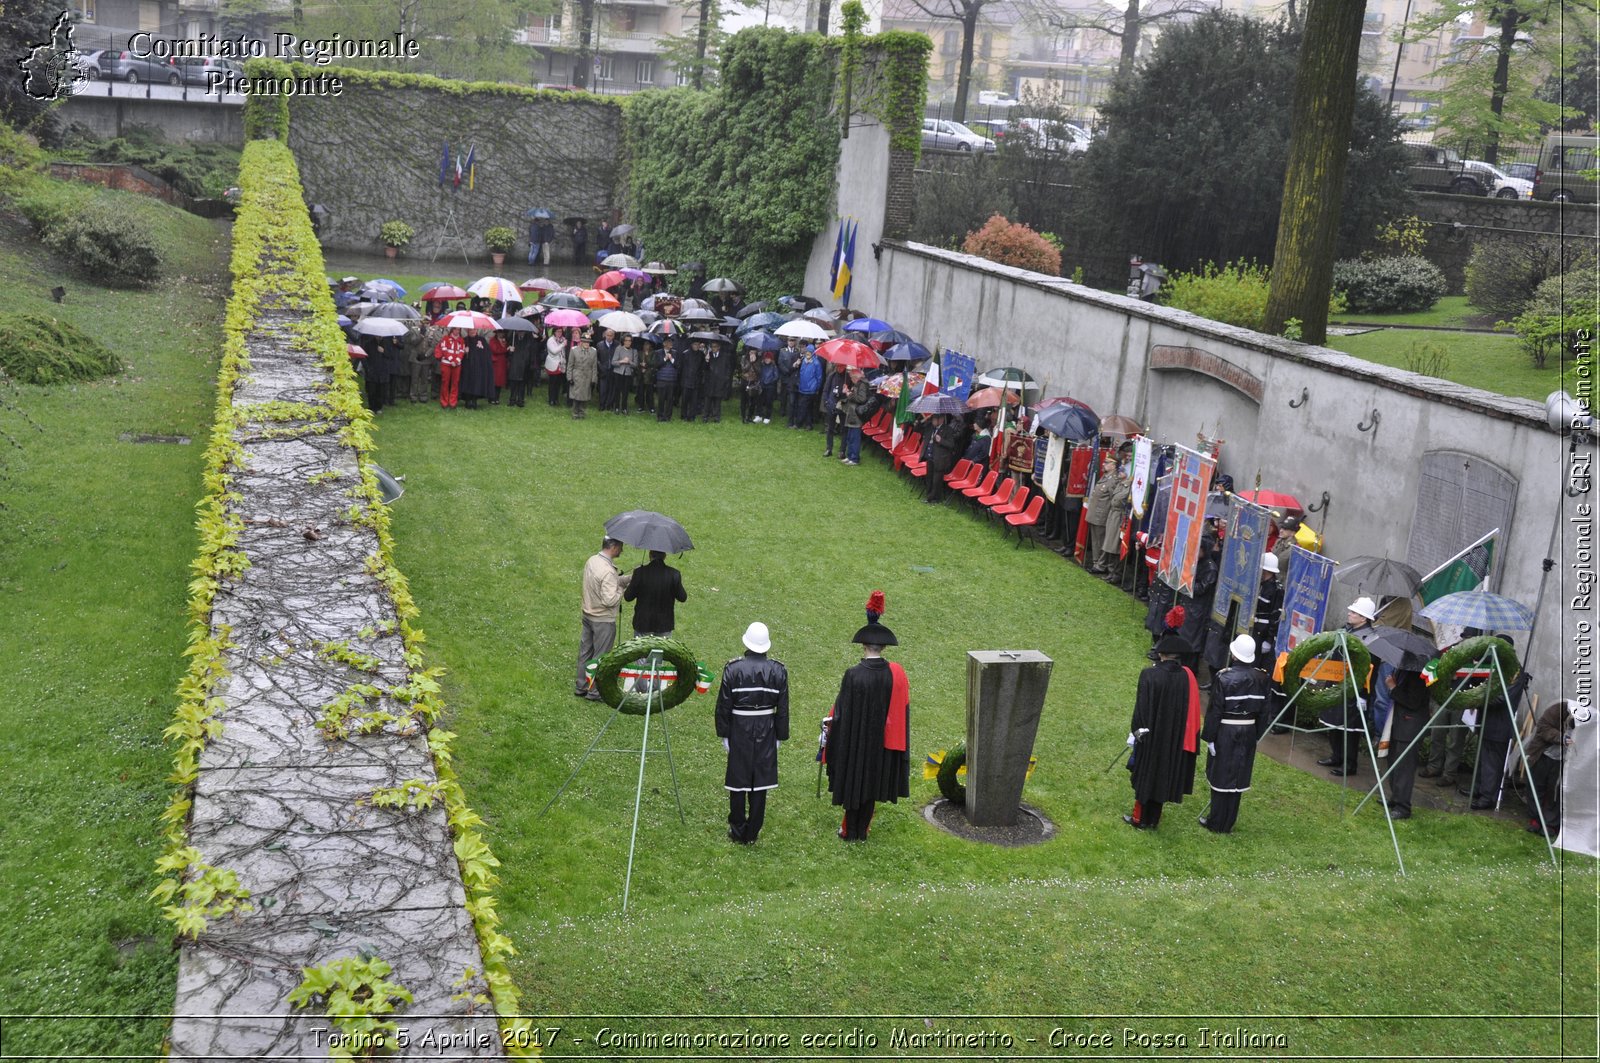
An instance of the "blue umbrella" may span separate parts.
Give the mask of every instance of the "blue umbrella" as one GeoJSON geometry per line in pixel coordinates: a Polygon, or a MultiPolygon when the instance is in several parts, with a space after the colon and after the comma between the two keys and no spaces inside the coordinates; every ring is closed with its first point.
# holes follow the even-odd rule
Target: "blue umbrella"
{"type": "Polygon", "coordinates": [[[914,343],[914,338],[899,330],[893,329],[888,329],[870,333],[870,340],[895,345],[910,344],[914,343]]]}
{"type": "Polygon", "coordinates": [[[390,288],[396,293],[395,299],[404,299],[407,291],[394,280],[380,278],[367,281],[365,286],[380,285],[390,288]]]}
{"type": "Polygon", "coordinates": [[[534,208],[526,211],[524,217],[531,220],[546,220],[553,219],[553,215],[547,208],[534,208]]]}
{"type": "Polygon", "coordinates": [[[1037,415],[1036,425],[1053,434],[1064,438],[1081,441],[1093,439],[1098,434],[1099,420],[1087,407],[1063,404],[1046,409],[1037,415]]]}
{"type": "Polygon", "coordinates": [[[1426,605],[1419,611],[1420,615],[1438,624],[1477,628],[1485,631],[1528,630],[1533,627],[1534,614],[1531,609],[1514,600],[1484,591],[1465,591],[1446,595],[1426,605]]]}
{"type": "Polygon", "coordinates": [[[783,346],[783,342],[771,334],[755,330],[751,330],[740,337],[744,345],[748,348],[764,351],[775,351],[783,346]]]}
{"type": "Polygon", "coordinates": [[[637,341],[658,346],[664,345],[666,338],[657,332],[649,331],[637,335],[637,341]]]}
{"type": "Polygon", "coordinates": [[[763,312],[755,315],[745,320],[740,327],[740,331],[744,331],[769,328],[783,323],[789,320],[788,315],[771,312],[763,312]]]}
{"type": "Polygon", "coordinates": [[[893,326],[886,322],[875,318],[865,317],[854,319],[844,325],[844,331],[865,333],[869,334],[893,330],[893,326]]]}
{"type": "Polygon", "coordinates": [[[911,361],[918,362],[923,361],[931,357],[931,352],[923,345],[913,342],[902,342],[894,345],[884,352],[887,359],[891,361],[911,361]]]}
{"type": "Polygon", "coordinates": [[[346,327],[350,326],[354,323],[352,319],[340,313],[337,317],[337,324],[341,327],[346,327]]]}

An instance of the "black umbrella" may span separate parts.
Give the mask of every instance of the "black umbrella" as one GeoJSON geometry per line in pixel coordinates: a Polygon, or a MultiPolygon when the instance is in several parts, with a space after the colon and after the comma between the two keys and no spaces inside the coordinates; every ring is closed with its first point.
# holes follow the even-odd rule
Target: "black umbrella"
{"type": "Polygon", "coordinates": [[[628,545],[647,550],[658,550],[668,553],[680,553],[693,548],[693,544],[684,528],[677,521],[653,511],[632,510],[615,516],[606,522],[604,528],[607,535],[628,545]]]}
{"type": "Polygon", "coordinates": [[[532,332],[536,331],[534,324],[523,317],[503,316],[496,321],[502,331],[519,331],[532,332]]]}
{"type": "Polygon", "coordinates": [[[1387,558],[1360,556],[1348,560],[1336,570],[1335,579],[1342,583],[1355,583],[1361,591],[1374,595],[1385,595],[1397,597],[1411,597],[1421,585],[1421,574],[1410,565],[1387,558]]]}
{"type": "Polygon", "coordinates": [[[808,310],[822,306],[821,301],[802,294],[780,296],[778,303],[801,310],[808,310]]]}
{"type": "Polygon", "coordinates": [[[407,304],[395,302],[387,302],[374,307],[366,316],[370,317],[391,318],[401,320],[417,320],[422,316],[419,312],[407,304]]]}
{"type": "Polygon", "coordinates": [[[704,263],[697,261],[684,262],[679,264],[679,270],[683,272],[703,272],[705,269],[704,263]]]}
{"type": "Polygon", "coordinates": [[[1376,626],[1363,641],[1369,652],[1380,660],[1402,670],[1419,671],[1439,653],[1432,640],[1418,633],[1387,626],[1376,626]]]}
{"type": "Polygon", "coordinates": [[[734,293],[743,291],[742,286],[732,279],[724,277],[718,277],[707,280],[702,287],[704,291],[712,293],[734,293]]]}
{"type": "Polygon", "coordinates": [[[680,321],[695,323],[720,323],[721,319],[715,312],[705,309],[694,308],[683,311],[679,316],[680,321]]]}
{"type": "Polygon", "coordinates": [[[718,332],[698,331],[689,334],[688,339],[692,341],[700,341],[730,344],[734,341],[730,338],[718,332]]]}
{"type": "Polygon", "coordinates": [[[1081,441],[1093,440],[1098,432],[1098,418],[1085,407],[1074,405],[1059,405],[1048,408],[1037,415],[1036,426],[1063,438],[1081,441]]]}
{"type": "Polygon", "coordinates": [[[912,337],[897,329],[890,329],[868,334],[872,340],[892,345],[909,344],[916,343],[912,337]]]}
{"type": "Polygon", "coordinates": [[[766,301],[756,301],[742,307],[736,312],[735,316],[741,319],[745,319],[762,312],[766,309],[767,305],[766,301]]]}
{"type": "Polygon", "coordinates": [[[550,292],[540,300],[540,304],[547,308],[561,308],[574,309],[586,312],[591,308],[581,298],[574,294],[566,292],[550,292]]]}

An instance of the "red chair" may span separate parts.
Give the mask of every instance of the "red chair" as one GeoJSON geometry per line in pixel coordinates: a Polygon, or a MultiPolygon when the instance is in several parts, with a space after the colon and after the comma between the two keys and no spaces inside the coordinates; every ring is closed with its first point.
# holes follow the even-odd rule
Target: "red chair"
{"type": "MultiPolygon", "coordinates": [[[[1046,500],[1042,493],[1034,495],[1024,511],[1007,515],[1005,519],[1008,526],[1008,534],[1011,528],[1016,529],[1018,538],[1017,546],[1020,546],[1023,539],[1022,529],[1026,527],[1032,527],[1038,524],[1043,506],[1046,500]]],[[[1027,538],[1030,546],[1034,545],[1031,536],[1027,538]]]]}
{"type": "Polygon", "coordinates": [[[920,434],[913,434],[904,438],[899,447],[893,450],[893,469],[898,470],[909,462],[918,460],[921,448],[922,438],[920,434]]]}
{"type": "Polygon", "coordinates": [[[984,507],[992,509],[1009,501],[1018,486],[1015,480],[1007,479],[998,486],[994,493],[979,498],[978,503],[984,507]]]}
{"type": "Polygon", "coordinates": [[[963,488],[961,492],[966,497],[977,499],[992,492],[999,478],[999,470],[991,470],[983,478],[979,484],[963,488]]]}
{"type": "Polygon", "coordinates": [[[1019,486],[1011,498],[998,506],[991,507],[991,512],[996,516],[1004,518],[1013,514],[1022,512],[1025,508],[1031,493],[1029,487],[1019,486]]]}
{"type": "Polygon", "coordinates": [[[973,464],[970,460],[962,458],[949,473],[944,476],[945,483],[953,485],[967,475],[973,464]]]}
{"type": "Polygon", "coordinates": [[[863,434],[876,440],[880,440],[891,433],[892,429],[890,422],[892,417],[892,412],[886,407],[871,418],[863,427],[863,434]]]}
{"type": "Polygon", "coordinates": [[[985,474],[985,467],[979,463],[973,461],[967,474],[959,480],[953,480],[949,481],[952,489],[956,491],[962,491],[969,487],[975,487],[985,474]]]}

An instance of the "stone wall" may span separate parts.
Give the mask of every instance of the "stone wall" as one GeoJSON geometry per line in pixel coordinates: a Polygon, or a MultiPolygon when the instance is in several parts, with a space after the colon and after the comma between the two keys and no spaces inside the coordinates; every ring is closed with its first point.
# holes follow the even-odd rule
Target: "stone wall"
{"type": "Polygon", "coordinates": [[[482,234],[489,227],[508,224],[519,236],[508,261],[526,261],[526,210],[547,207],[557,217],[557,254],[571,256],[566,218],[588,218],[591,234],[597,221],[613,217],[624,172],[621,111],[614,105],[579,99],[520,98],[515,95],[455,93],[427,87],[373,86],[349,81],[336,99],[307,96],[290,98],[290,145],[298,161],[308,201],[326,206],[333,214],[320,233],[325,248],[382,254],[378,233],[381,224],[392,219],[407,221],[418,233],[408,252],[411,256],[488,257],[482,234]],[[475,147],[476,187],[439,185],[441,154],[447,140],[453,158],[475,147]]]}
{"type": "Polygon", "coordinates": [[[188,99],[157,98],[157,92],[180,93],[165,86],[143,86],[151,91],[152,98],[122,95],[102,95],[97,92],[71,96],[62,106],[62,116],[67,122],[80,125],[97,136],[107,138],[122,136],[127,128],[138,126],[158,129],[167,140],[175,142],[213,142],[234,145],[243,144],[243,116],[242,97],[207,96],[198,90],[190,91],[188,99]]]}
{"type": "Polygon", "coordinates": [[[1446,274],[1452,292],[1463,291],[1466,266],[1476,245],[1487,240],[1529,240],[1547,234],[1587,240],[1594,246],[1600,231],[1596,205],[1425,193],[1418,195],[1417,214],[1427,225],[1428,246],[1423,254],[1446,274]]]}

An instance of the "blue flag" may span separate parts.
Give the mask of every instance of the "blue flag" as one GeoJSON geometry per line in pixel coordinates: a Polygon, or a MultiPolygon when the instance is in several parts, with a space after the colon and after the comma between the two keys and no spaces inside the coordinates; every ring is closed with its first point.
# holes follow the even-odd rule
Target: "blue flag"
{"type": "Polygon", "coordinates": [[[1292,650],[1297,643],[1320,631],[1324,620],[1334,569],[1333,561],[1296,546],[1292,548],[1284,590],[1284,601],[1276,645],[1279,653],[1292,650]]]}
{"type": "Polygon", "coordinates": [[[857,232],[859,228],[859,223],[854,223],[851,227],[840,270],[840,276],[837,283],[842,288],[841,305],[848,307],[853,283],[852,271],[857,232]]]}
{"type": "Polygon", "coordinates": [[[443,147],[439,177],[439,183],[442,188],[449,179],[450,165],[450,152],[447,140],[443,147]]]}
{"type": "Polygon", "coordinates": [[[831,261],[828,285],[828,291],[833,292],[837,285],[838,276],[843,254],[847,222],[841,219],[836,237],[836,244],[831,261]]]}
{"type": "Polygon", "coordinates": [[[1267,537],[1271,523],[1269,510],[1233,495],[1213,602],[1211,620],[1226,626],[1231,607],[1238,606],[1233,634],[1250,631],[1254,620],[1267,537]]]}
{"type": "Polygon", "coordinates": [[[964,402],[969,397],[973,381],[976,375],[975,359],[960,353],[946,349],[941,359],[940,390],[964,402]]]}

